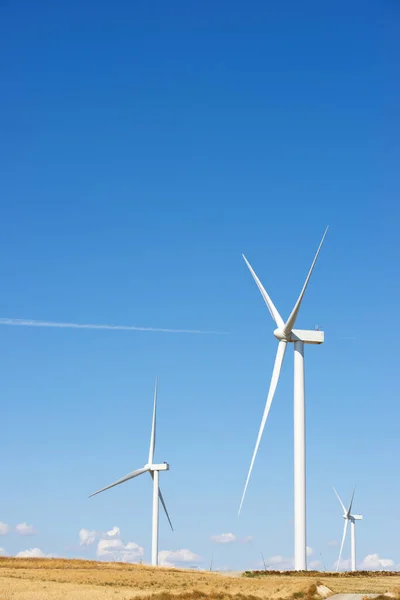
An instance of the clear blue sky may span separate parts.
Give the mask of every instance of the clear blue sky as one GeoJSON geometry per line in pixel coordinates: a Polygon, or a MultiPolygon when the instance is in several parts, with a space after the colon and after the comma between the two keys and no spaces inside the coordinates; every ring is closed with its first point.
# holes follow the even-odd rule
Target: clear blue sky
{"type": "Polygon", "coordinates": [[[276,347],[273,323],[240,255],[244,251],[284,317],[292,308],[326,224],[331,226],[298,320],[298,327],[325,329],[325,345],[307,348],[308,543],[329,568],[336,559],[343,521],[332,483],[347,500],[357,482],[355,509],[365,515],[358,527],[358,559],[374,553],[400,564],[398,339],[399,281],[399,103],[400,7],[394,0],[342,2],[193,2],[72,0],[58,3],[4,0],[0,5],[1,237],[2,241],[0,317],[225,331],[225,336],[6,327],[0,327],[0,393],[2,400],[0,448],[0,520],[11,527],[0,543],[9,555],[33,547],[63,556],[95,556],[96,545],[79,548],[80,528],[103,532],[117,525],[125,543],[132,540],[145,548],[145,561],[150,557],[151,485],[144,477],[88,501],[87,495],[146,461],[155,374],[160,375],[157,459],[170,462],[172,470],[159,478],[176,531],[172,534],[161,517],[160,550],[190,549],[208,564],[214,548],[216,567],[251,568],[264,556],[292,557],[292,361],[289,351],[240,519],[237,511],[266,396],[276,347]],[[225,533],[255,537],[251,543],[212,544],[210,536],[225,533]],[[24,521],[38,530],[36,537],[22,538],[12,530],[24,521]]]}

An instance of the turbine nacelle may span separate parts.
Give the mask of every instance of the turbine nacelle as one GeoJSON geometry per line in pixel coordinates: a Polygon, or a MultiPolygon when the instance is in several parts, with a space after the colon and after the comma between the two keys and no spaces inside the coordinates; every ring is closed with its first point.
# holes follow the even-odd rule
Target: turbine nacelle
{"type": "Polygon", "coordinates": [[[285,333],[284,329],[280,328],[274,329],[273,335],[280,341],[288,342],[292,342],[300,341],[306,344],[322,344],[324,341],[324,332],[319,330],[304,330],[294,329],[288,334],[285,333]]]}
{"type": "Polygon", "coordinates": [[[148,469],[150,471],[165,471],[169,470],[169,464],[165,462],[161,464],[146,464],[144,468],[148,469]]]}

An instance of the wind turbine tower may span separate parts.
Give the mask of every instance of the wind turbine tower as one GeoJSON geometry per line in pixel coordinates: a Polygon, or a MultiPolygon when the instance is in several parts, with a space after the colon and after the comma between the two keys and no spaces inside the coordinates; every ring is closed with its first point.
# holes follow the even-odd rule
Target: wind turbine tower
{"type": "Polygon", "coordinates": [[[240,514],[249,481],[264,429],[277,385],[283,361],[288,343],[293,343],[294,347],[294,556],[295,570],[306,570],[306,457],[305,434],[305,394],[304,371],[304,344],[322,344],[324,340],[324,332],[317,330],[302,330],[294,329],[295,324],[304,295],[328,229],[327,227],[323,236],[300,294],[286,322],[282,318],[264,287],[244,255],[242,255],[259,289],[273,319],[277,327],[273,333],[278,341],[278,346],[269,390],[261,423],[245,485],[239,509],[240,514]]]}
{"type": "Polygon", "coordinates": [[[158,378],[156,379],[154,395],[153,414],[148,462],[141,468],[131,472],[122,478],[90,495],[89,498],[102,492],[148,472],[153,480],[152,520],[152,539],[151,564],[154,566],[158,565],[158,544],[159,522],[159,501],[161,502],[172,531],[173,527],[159,486],[159,471],[169,471],[169,465],[165,462],[160,464],[154,463],[154,457],[156,437],[156,418],[157,398],[158,378]]]}

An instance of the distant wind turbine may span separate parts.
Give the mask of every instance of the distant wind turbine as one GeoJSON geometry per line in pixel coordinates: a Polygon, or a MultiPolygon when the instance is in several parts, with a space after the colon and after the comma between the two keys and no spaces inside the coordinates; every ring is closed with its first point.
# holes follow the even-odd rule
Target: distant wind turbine
{"type": "Polygon", "coordinates": [[[264,557],[263,553],[261,553],[262,560],[264,567],[264,571],[268,570],[267,569],[267,568],[264,557]]]}
{"type": "Polygon", "coordinates": [[[264,411],[241,501],[239,510],[240,514],[251,474],[262,436],[277,385],[284,357],[288,343],[294,343],[294,560],[295,570],[306,570],[306,476],[305,443],[305,400],[304,377],[304,344],[322,344],[324,340],[324,332],[317,330],[301,330],[293,329],[308,284],[327,232],[327,227],[323,236],[300,294],[288,319],[285,323],[264,287],[244,255],[242,255],[260,291],[272,317],[278,327],[273,332],[278,341],[278,346],[270,386],[264,411]]]}
{"type": "Polygon", "coordinates": [[[170,526],[173,531],[173,527],[159,486],[159,472],[169,470],[169,465],[165,462],[161,464],[157,464],[153,462],[155,449],[156,437],[156,416],[157,398],[158,378],[156,378],[154,397],[153,414],[149,453],[148,462],[141,468],[131,472],[122,478],[111,484],[97,491],[88,497],[94,496],[102,492],[136,477],[144,473],[149,472],[153,482],[153,502],[152,525],[152,541],[151,564],[155,567],[158,563],[158,543],[159,521],[159,499],[163,507],[170,526]]]}
{"type": "Polygon", "coordinates": [[[354,488],[349,507],[350,508],[346,509],[342,501],[335,488],[333,488],[336,495],[340,503],[343,510],[343,517],[345,520],[343,534],[342,539],[337,566],[337,571],[339,570],[340,562],[347,532],[348,524],[350,521],[351,525],[351,570],[356,572],[356,543],[355,520],[362,520],[362,515],[353,515],[351,511],[352,511],[352,507],[354,498],[355,488],[354,488]]]}

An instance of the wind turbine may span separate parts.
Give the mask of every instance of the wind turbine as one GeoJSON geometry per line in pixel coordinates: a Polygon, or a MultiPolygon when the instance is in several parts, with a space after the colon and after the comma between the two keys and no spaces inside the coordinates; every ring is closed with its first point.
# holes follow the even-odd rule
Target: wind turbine
{"type": "Polygon", "coordinates": [[[306,479],[305,456],[305,399],[304,376],[304,344],[322,344],[324,340],[324,332],[317,330],[303,330],[293,329],[308,284],[328,229],[327,227],[323,236],[300,294],[286,322],[282,318],[245,256],[243,257],[260,291],[272,317],[277,326],[273,334],[278,340],[278,346],[269,390],[263,415],[242,497],[239,510],[240,514],[253,467],[279,378],[281,368],[288,343],[294,343],[294,556],[295,570],[306,570],[306,479]]]}
{"type": "Polygon", "coordinates": [[[349,521],[351,525],[351,570],[356,572],[356,545],[355,522],[357,520],[362,520],[362,515],[355,515],[351,514],[353,501],[354,499],[355,488],[354,488],[349,507],[347,511],[342,501],[335,488],[333,487],[335,493],[340,503],[343,510],[343,517],[345,520],[343,533],[339,556],[337,564],[337,572],[339,569],[340,562],[345,540],[347,532],[348,525],[349,521]]]}
{"type": "Polygon", "coordinates": [[[122,478],[90,495],[89,497],[93,496],[145,473],[148,472],[153,480],[152,529],[152,541],[151,564],[154,566],[158,565],[158,543],[159,521],[159,499],[163,507],[170,526],[173,531],[173,527],[159,486],[159,471],[169,471],[169,465],[165,462],[161,464],[157,464],[153,462],[154,456],[156,437],[156,416],[157,398],[158,378],[156,378],[154,397],[153,413],[148,462],[141,468],[131,472],[122,478]]]}

